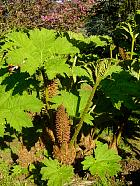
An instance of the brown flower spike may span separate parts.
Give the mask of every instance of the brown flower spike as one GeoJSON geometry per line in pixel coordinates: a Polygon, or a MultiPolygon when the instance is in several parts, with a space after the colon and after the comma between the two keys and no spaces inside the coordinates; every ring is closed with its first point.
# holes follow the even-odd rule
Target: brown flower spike
{"type": "Polygon", "coordinates": [[[53,154],[54,158],[58,159],[59,161],[60,162],[66,164],[72,164],[74,162],[76,155],[76,151],[74,146],[69,144],[70,140],[70,124],[69,120],[68,115],[65,110],[65,107],[62,105],[60,105],[57,110],[56,115],[56,119],[55,123],[56,127],[56,138],[57,142],[53,147],[53,154]]]}
{"type": "Polygon", "coordinates": [[[57,95],[58,91],[58,80],[56,79],[53,80],[52,79],[47,87],[48,93],[48,97],[51,98],[56,95],[57,95]]]}
{"type": "Polygon", "coordinates": [[[130,59],[130,57],[126,52],[124,48],[119,47],[119,53],[120,57],[124,60],[130,59]]]}
{"type": "Polygon", "coordinates": [[[68,143],[70,140],[70,124],[68,116],[66,112],[65,111],[65,107],[62,105],[60,105],[57,110],[56,115],[56,136],[58,144],[61,146],[62,143],[68,143]]]}

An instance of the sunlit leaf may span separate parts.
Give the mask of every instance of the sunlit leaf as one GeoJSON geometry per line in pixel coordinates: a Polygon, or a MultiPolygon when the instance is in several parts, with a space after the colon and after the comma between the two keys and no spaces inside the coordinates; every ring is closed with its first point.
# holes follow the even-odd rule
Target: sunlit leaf
{"type": "Polygon", "coordinates": [[[48,180],[48,184],[46,185],[51,186],[62,186],[66,183],[69,183],[74,175],[73,167],[69,165],[62,165],[56,160],[57,159],[53,160],[50,158],[45,158],[45,160],[43,162],[45,166],[41,168],[42,180],[48,180]]]}
{"type": "Polygon", "coordinates": [[[90,173],[93,175],[98,175],[101,179],[102,180],[107,180],[105,179],[109,176],[113,176],[116,175],[120,170],[121,172],[121,167],[119,163],[119,162],[121,159],[121,157],[117,154],[115,150],[109,149],[107,144],[98,143],[97,148],[96,147],[94,154],[95,152],[95,157],[91,156],[86,156],[84,161],[82,162],[83,166],[84,171],[85,170],[89,169],[90,173]]]}

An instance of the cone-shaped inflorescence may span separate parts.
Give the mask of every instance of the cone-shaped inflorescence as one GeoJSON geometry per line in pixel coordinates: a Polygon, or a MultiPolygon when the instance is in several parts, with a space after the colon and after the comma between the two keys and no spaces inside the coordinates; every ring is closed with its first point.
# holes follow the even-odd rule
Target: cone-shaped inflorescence
{"type": "Polygon", "coordinates": [[[65,110],[65,107],[62,105],[60,105],[57,110],[56,115],[56,136],[58,144],[61,146],[61,144],[68,143],[70,140],[70,124],[69,120],[68,115],[65,110]]]}
{"type": "Polygon", "coordinates": [[[69,144],[70,140],[70,122],[68,116],[68,115],[65,110],[65,107],[62,105],[60,105],[57,110],[56,115],[56,119],[55,123],[56,127],[56,138],[57,142],[53,147],[53,154],[54,158],[58,159],[59,162],[66,164],[68,164],[68,165],[73,163],[75,159],[76,155],[76,151],[74,146],[69,144]]]}
{"type": "Polygon", "coordinates": [[[119,53],[120,57],[124,60],[130,59],[130,57],[126,52],[124,48],[119,47],[119,53]]]}
{"type": "Polygon", "coordinates": [[[52,79],[47,87],[48,93],[48,97],[51,98],[56,95],[57,95],[58,89],[58,79],[54,79],[53,81],[52,79]]]}

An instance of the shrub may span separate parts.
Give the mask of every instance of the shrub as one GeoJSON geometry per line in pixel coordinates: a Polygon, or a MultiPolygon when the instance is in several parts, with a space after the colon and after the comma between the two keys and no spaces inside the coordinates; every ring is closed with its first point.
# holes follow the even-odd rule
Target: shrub
{"type": "Polygon", "coordinates": [[[65,1],[61,3],[55,2],[48,0],[40,0],[23,2],[22,0],[8,0],[3,2],[1,6],[0,14],[2,15],[0,19],[1,23],[1,32],[6,31],[11,28],[36,28],[34,27],[54,28],[58,30],[71,30],[78,31],[82,28],[84,27],[84,23],[88,16],[90,8],[95,4],[95,0],[79,0],[65,1]]]}

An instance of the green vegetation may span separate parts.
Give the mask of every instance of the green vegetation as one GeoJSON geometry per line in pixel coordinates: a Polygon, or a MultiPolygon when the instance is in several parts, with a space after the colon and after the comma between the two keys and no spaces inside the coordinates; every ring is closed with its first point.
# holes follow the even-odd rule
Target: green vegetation
{"type": "MultiPolygon", "coordinates": [[[[116,28],[110,28],[112,34],[104,35],[107,33],[88,36],[84,34],[65,29],[50,29],[37,25],[24,25],[11,26],[11,22],[6,21],[8,30],[4,29],[1,30],[0,45],[0,138],[0,185],[5,186],[13,185],[18,186],[46,186],[63,186],[80,184],[82,182],[89,182],[93,185],[129,185],[129,180],[133,185],[137,185],[137,176],[139,173],[140,164],[139,160],[140,154],[140,148],[139,144],[140,136],[140,127],[139,123],[140,113],[140,55],[139,51],[140,47],[140,26],[138,20],[140,15],[140,11],[135,11],[135,15],[121,23],[117,22],[116,28]]],[[[7,4],[7,10],[11,13],[13,9],[8,9],[11,6],[7,4]]],[[[39,3],[42,8],[44,0],[39,3]]],[[[32,2],[32,9],[36,5],[32,2]]],[[[110,7],[114,6],[113,1],[110,7]]],[[[80,3],[76,4],[79,8],[80,3]]],[[[64,6],[69,6],[69,3],[64,6]]]]}

